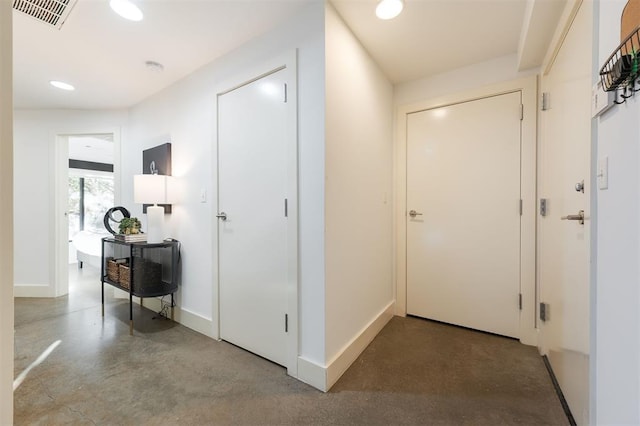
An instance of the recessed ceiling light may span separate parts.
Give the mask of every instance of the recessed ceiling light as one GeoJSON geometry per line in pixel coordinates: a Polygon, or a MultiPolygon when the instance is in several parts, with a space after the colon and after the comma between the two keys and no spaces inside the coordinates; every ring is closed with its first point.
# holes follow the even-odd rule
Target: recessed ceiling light
{"type": "Polygon", "coordinates": [[[133,21],[141,21],[143,18],[143,13],[135,4],[128,0],[110,0],[110,6],[117,14],[126,19],[133,21]]]}
{"type": "Polygon", "coordinates": [[[403,9],[404,4],[403,0],[382,0],[376,8],[376,16],[381,19],[386,20],[394,18],[400,14],[403,9]]]}
{"type": "Polygon", "coordinates": [[[51,83],[50,84],[55,87],[64,90],[71,91],[75,90],[75,87],[70,84],[61,81],[57,81],[53,80],[49,82],[51,83]]]}

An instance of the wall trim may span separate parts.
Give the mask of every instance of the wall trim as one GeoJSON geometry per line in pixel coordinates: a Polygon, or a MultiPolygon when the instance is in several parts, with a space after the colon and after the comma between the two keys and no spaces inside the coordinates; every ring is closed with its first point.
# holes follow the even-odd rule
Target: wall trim
{"type": "Polygon", "coordinates": [[[298,357],[297,374],[297,379],[314,387],[326,393],[339,379],[356,360],[394,315],[395,306],[394,308],[395,301],[392,301],[356,336],[340,351],[326,367],[320,365],[303,357],[298,357]]]}
{"type": "Polygon", "coordinates": [[[55,297],[55,289],[51,286],[47,285],[35,284],[31,285],[27,284],[16,284],[14,287],[14,297],[33,298],[46,298],[55,297]]]}
{"type": "Polygon", "coordinates": [[[395,301],[392,301],[355,337],[334,357],[332,361],[328,363],[326,378],[326,386],[327,390],[331,388],[347,370],[385,326],[390,321],[394,315],[395,305],[395,301]]]}
{"type": "Polygon", "coordinates": [[[314,362],[299,356],[297,361],[297,372],[298,374],[297,379],[314,387],[324,392],[328,390],[326,385],[327,383],[327,379],[326,368],[314,362]]]}
{"type": "MultiPolygon", "coordinates": [[[[217,339],[213,332],[213,320],[200,315],[183,308],[176,306],[174,312],[174,321],[184,326],[213,339],[217,339]]],[[[145,298],[143,303],[145,308],[159,312],[161,309],[161,298],[145,298]]],[[[140,304],[140,298],[134,297],[134,303],[140,304]]]]}

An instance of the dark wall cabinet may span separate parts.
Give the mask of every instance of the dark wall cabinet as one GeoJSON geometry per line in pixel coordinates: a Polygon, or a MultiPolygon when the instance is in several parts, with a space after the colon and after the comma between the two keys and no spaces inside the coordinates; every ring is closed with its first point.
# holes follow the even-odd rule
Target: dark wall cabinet
{"type": "Polygon", "coordinates": [[[101,271],[102,293],[102,313],[104,317],[104,287],[105,283],[129,293],[130,334],[133,334],[133,296],[140,297],[143,305],[143,298],[171,295],[171,319],[173,319],[174,303],[174,293],[178,290],[179,272],[180,243],[176,241],[169,241],[153,244],[141,242],[126,242],[111,238],[102,238],[102,266],[101,271]]]}

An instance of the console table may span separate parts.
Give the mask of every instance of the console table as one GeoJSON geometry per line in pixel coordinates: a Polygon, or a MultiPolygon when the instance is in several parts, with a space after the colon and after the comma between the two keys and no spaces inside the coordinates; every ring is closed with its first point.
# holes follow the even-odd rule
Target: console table
{"type": "Polygon", "coordinates": [[[102,289],[102,314],[104,318],[104,287],[105,283],[129,293],[130,334],[133,335],[133,296],[139,297],[141,306],[143,305],[143,298],[171,295],[171,319],[174,320],[174,294],[178,288],[180,244],[177,240],[165,241],[161,243],[127,242],[108,237],[102,239],[101,285],[102,289]]]}

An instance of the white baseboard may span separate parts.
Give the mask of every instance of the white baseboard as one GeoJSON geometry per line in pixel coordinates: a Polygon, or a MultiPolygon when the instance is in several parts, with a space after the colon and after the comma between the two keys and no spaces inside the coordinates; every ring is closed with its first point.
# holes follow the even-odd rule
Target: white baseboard
{"type": "Polygon", "coordinates": [[[183,325],[195,331],[200,333],[213,339],[217,339],[213,329],[214,329],[212,320],[187,310],[183,308],[178,310],[180,312],[175,314],[177,318],[179,314],[179,322],[183,325]]]}
{"type": "Polygon", "coordinates": [[[55,289],[47,285],[26,285],[18,284],[14,286],[14,297],[36,298],[51,297],[55,297],[55,289]]]}
{"type": "Polygon", "coordinates": [[[384,309],[355,337],[332,360],[327,367],[326,382],[326,386],[327,390],[331,388],[358,357],[378,334],[382,329],[394,316],[395,302],[392,302],[384,309]]]}
{"type": "MultiPolygon", "coordinates": [[[[216,338],[213,332],[213,325],[212,320],[182,308],[176,306],[174,313],[174,320],[179,323],[195,331],[211,338],[216,338]]],[[[158,298],[145,298],[143,303],[145,307],[155,311],[159,311],[162,309],[161,304],[161,300],[158,298]]],[[[134,302],[139,304],[139,298],[134,297],[134,302]]]]}
{"type": "Polygon", "coordinates": [[[298,357],[298,379],[324,392],[329,390],[352,364],[391,319],[394,315],[394,309],[395,302],[392,302],[384,309],[356,336],[342,349],[326,367],[317,364],[302,357],[298,357]]]}
{"type": "Polygon", "coordinates": [[[324,392],[328,391],[326,376],[326,368],[316,363],[301,357],[298,357],[298,375],[297,379],[314,387],[324,392]]]}

